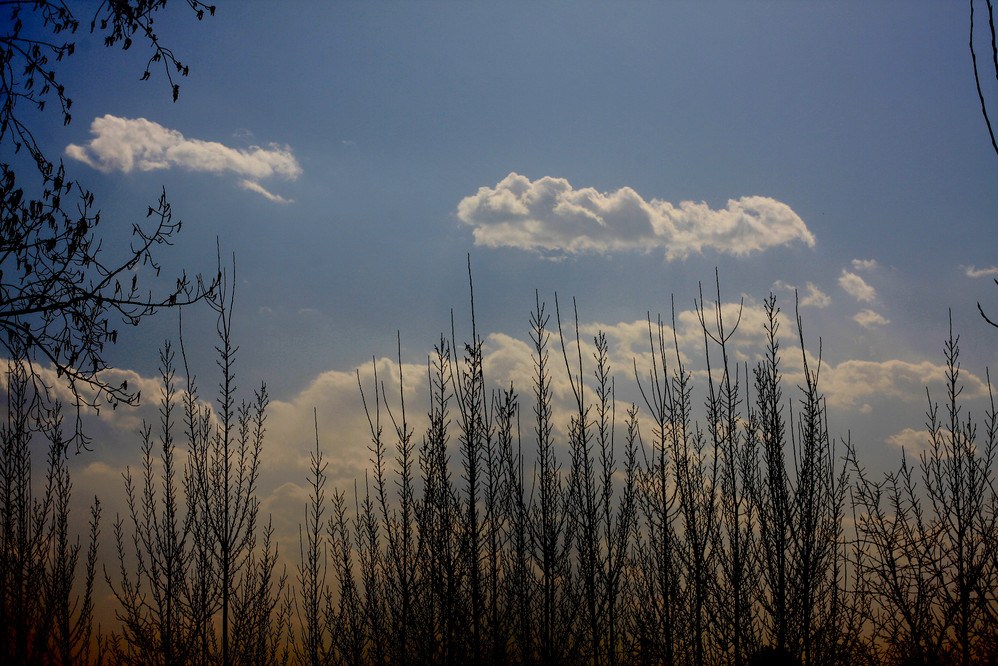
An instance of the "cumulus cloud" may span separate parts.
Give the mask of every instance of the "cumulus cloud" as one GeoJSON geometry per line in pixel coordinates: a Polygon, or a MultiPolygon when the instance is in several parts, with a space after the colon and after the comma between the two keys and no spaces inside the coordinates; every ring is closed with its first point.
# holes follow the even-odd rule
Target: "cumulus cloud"
{"type": "Polygon", "coordinates": [[[576,189],[564,178],[544,177],[534,181],[516,173],[511,173],[493,188],[483,187],[459,203],[457,213],[459,219],[474,229],[475,244],[489,247],[509,247],[559,254],[605,253],[616,251],[664,251],[668,260],[679,259],[708,250],[735,255],[743,255],[797,242],[813,247],[816,240],[801,218],[786,204],[768,197],[752,196],[729,200],[725,209],[713,210],[705,203],[685,201],[677,205],[657,199],[646,200],[628,186],[606,194],[591,188],[576,189]]]}
{"type": "MultiPolygon", "coordinates": [[[[822,372],[823,389],[830,405],[846,408],[856,408],[874,399],[888,399],[906,402],[926,400],[926,387],[930,388],[932,395],[943,395],[946,372],[946,365],[924,361],[916,363],[893,359],[885,361],[846,360],[836,365],[828,365],[822,372]]],[[[981,398],[988,395],[986,383],[979,377],[964,369],[961,373],[961,380],[964,386],[963,396],[968,399],[981,398]]]]}
{"type": "Polygon", "coordinates": [[[105,173],[114,172],[149,171],[176,168],[219,174],[230,173],[240,177],[239,187],[255,192],[276,203],[288,203],[288,200],[267,190],[259,181],[270,178],[277,178],[293,181],[301,175],[302,169],[289,147],[271,144],[266,147],[253,146],[243,149],[230,147],[218,142],[187,138],[180,132],[143,118],[132,119],[106,115],[94,119],[90,128],[92,139],[84,145],[70,144],[65,149],[66,155],[105,173]]]}
{"type": "Polygon", "coordinates": [[[891,322],[880,314],[870,309],[864,309],[853,316],[853,320],[865,328],[871,329],[889,324],[891,322]]]}
{"type": "MultiPolygon", "coordinates": [[[[363,409],[360,387],[366,392],[369,407],[375,411],[375,397],[379,384],[383,382],[394,413],[400,417],[398,400],[401,385],[407,406],[418,406],[407,413],[407,423],[418,434],[425,431],[426,421],[423,406],[428,391],[426,363],[402,364],[386,357],[347,371],[331,370],[319,373],[298,393],[284,399],[271,400],[268,412],[268,437],[281,444],[263,452],[269,477],[283,482],[305,478],[310,452],[315,446],[313,408],[317,411],[320,446],[330,464],[330,480],[335,487],[349,487],[355,479],[362,479],[370,458],[371,431],[363,409]]],[[[391,421],[381,404],[385,438],[393,448],[391,421]]]]}
{"type": "Polygon", "coordinates": [[[838,281],[839,286],[857,300],[861,302],[873,302],[876,298],[876,290],[866,282],[863,278],[856,274],[843,269],[842,273],[838,281]]]}
{"type": "Polygon", "coordinates": [[[972,265],[963,267],[967,277],[975,278],[998,276],[998,267],[993,266],[991,267],[978,269],[972,265]]]}
{"type": "MultiPolygon", "coordinates": [[[[144,419],[151,422],[155,421],[155,410],[147,409],[148,400],[142,400],[138,408],[111,408],[94,387],[81,383],[78,388],[82,400],[81,413],[84,419],[99,426],[119,431],[133,433],[138,431],[144,419]]],[[[119,368],[110,368],[100,372],[99,379],[110,386],[119,386],[126,385],[128,391],[143,397],[159,395],[161,385],[155,377],[145,377],[132,370],[119,368]]],[[[62,375],[49,365],[38,363],[32,368],[38,377],[48,388],[49,396],[65,405],[74,405],[76,397],[62,375]]],[[[0,396],[7,397],[9,372],[14,362],[5,358],[0,358],[0,396]]]]}

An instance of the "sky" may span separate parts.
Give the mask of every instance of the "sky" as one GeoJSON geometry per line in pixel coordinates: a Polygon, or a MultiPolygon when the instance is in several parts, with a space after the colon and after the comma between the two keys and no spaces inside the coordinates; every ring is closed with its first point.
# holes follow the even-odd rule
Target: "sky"
{"type": "MultiPolygon", "coordinates": [[[[161,254],[165,274],[214,270],[217,243],[228,267],[235,256],[237,375],[242,397],[265,381],[272,396],[261,495],[281,534],[297,536],[310,448],[314,447],[313,407],[333,483],[350,489],[370,457],[356,374],[373,391],[372,358],[390,387],[401,365],[414,423],[426,410],[426,357],[454,319],[458,343],[471,335],[467,257],[473,272],[476,320],[493,386],[518,382],[529,438],[529,318],[537,294],[552,310],[556,293],[565,315],[575,298],[583,342],[608,332],[621,403],[637,400],[632,367],[648,363],[646,318],[675,311],[682,352],[703,380],[702,340],[693,311],[700,283],[710,301],[717,272],[728,323],[742,300],[745,310],[733,343],[738,361],[753,363],[762,349],[762,301],[772,292],[781,306],[788,398],[800,374],[792,320],[796,288],[808,354],[820,355],[832,437],[850,438],[866,465],[885,470],[924,445],[926,388],[942,399],[943,344],[951,322],[960,339],[966,402],[975,420],[984,417],[985,367],[998,365],[998,333],[979,317],[976,302],[998,315],[998,163],[980,113],[970,60],[967,5],[935,2],[574,2],[219,2],[216,16],[197,23],[180,2],[157,22],[160,37],[191,69],[174,104],[162,70],[140,83],[146,60],[140,48],[109,50],[84,35],[62,70],[73,103],[73,122],[65,128],[56,113],[38,116],[39,138],[98,197],[108,251],[121,250],[123,235],[165,188],[183,233],[161,254]]],[[[138,425],[155,416],[157,348],[179,330],[176,313],[167,313],[123,333],[108,359],[144,391],[142,409],[105,411],[93,421],[95,450],[76,462],[75,492],[113,494],[123,466],[138,464],[138,425]]],[[[184,311],[185,345],[205,398],[214,392],[214,321],[207,307],[184,311]]],[[[987,79],[984,90],[998,110],[998,85],[987,79]]],[[[569,395],[562,371],[557,398],[569,395]]]]}

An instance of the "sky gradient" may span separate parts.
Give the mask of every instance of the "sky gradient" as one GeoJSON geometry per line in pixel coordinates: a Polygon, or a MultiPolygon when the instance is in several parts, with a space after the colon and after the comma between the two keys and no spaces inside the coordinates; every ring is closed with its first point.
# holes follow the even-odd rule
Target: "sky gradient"
{"type": "MultiPolygon", "coordinates": [[[[161,72],[140,83],[145,58],[83,39],[64,69],[75,120],[65,129],[56,115],[41,115],[39,137],[95,195],[104,212],[108,251],[165,187],[184,232],[163,255],[164,272],[214,270],[217,237],[223,256],[236,255],[235,336],[240,348],[237,373],[244,395],[265,380],[272,396],[262,493],[281,535],[296,535],[316,407],[322,447],[330,457],[333,484],[350,487],[369,457],[355,369],[370,388],[371,358],[377,357],[382,378],[394,376],[397,338],[414,416],[425,413],[425,362],[454,310],[458,342],[470,335],[466,260],[471,255],[478,332],[486,339],[487,371],[498,387],[514,378],[525,401],[529,394],[528,319],[535,298],[577,305],[584,339],[608,331],[621,401],[635,400],[632,359],[647,359],[645,317],[669,313],[674,295],[678,338],[694,369],[702,369],[702,339],[692,310],[700,282],[710,299],[716,268],[731,322],[740,299],[746,307],[736,339],[739,360],[751,363],[761,350],[761,303],[772,291],[791,318],[797,288],[809,354],[821,354],[833,438],[851,436],[864,462],[881,470],[920,445],[928,387],[941,399],[942,346],[951,320],[960,337],[967,396],[983,418],[985,367],[998,362],[998,334],[977,315],[976,302],[998,314],[997,163],[979,110],[967,44],[969,21],[964,4],[928,2],[601,3],[577,2],[453,2],[219,3],[217,15],[200,23],[174,7],[159,25],[160,36],[191,69],[174,104],[161,72]]],[[[157,347],[177,332],[177,317],[169,313],[123,333],[109,360],[143,387],[144,408],[103,413],[95,422],[95,452],[76,462],[75,489],[85,495],[120,484],[120,469],[138,462],[137,426],[155,413],[157,347]]],[[[212,314],[206,307],[184,312],[185,342],[206,398],[215,387],[212,314]]],[[[800,363],[789,318],[783,328],[789,391],[800,363]]]]}

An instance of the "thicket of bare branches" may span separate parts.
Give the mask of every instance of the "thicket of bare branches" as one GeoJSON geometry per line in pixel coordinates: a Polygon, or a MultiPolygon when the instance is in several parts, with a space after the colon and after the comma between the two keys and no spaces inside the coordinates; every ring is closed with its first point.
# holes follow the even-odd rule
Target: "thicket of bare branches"
{"type": "MultiPolygon", "coordinates": [[[[429,427],[416,445],[400,386],[363,388],[371,426],[372,467],[349,511],[345,494],[335,493],[326,542],[336,576],[309,578],[324,602],[322,663],[492,663],[843,664],[984,663],[995,654],[995,579],[994,409],[987,414],[982,438],[969,418],[961,419],[958,350],[952,338],[945,344],[949,388],[944,417],[933,404],[929,413],[930,448],[915,469],[904,459],[900,471],[875,482],[858,462],[852,441],[832,439],[820,386],[821,356],[809,354],[800,318],[794,336],[803,377],[793,391],[785,389],[779,307],[772,296],[764,302],[766,344],[753,368],[732,362],[729,347],[741,321],[725,321],[719,290],[715,302],[698,301],[707,374],[698,388],[671,327],[649,317],[650,366],[634,370],[644,405],[629,405],[620,429],[606,335],[594,335],[587,359],[578,332],[555,307],[556,327],[539,297],[529,319],[535,373],[526,400],[512,386],[486,394],[481,342],[474,333],[457,359],[454,338],[443,337],[428,360],[429,427]],[[552,333],[571,389],[571,413],[560,431],[556,426],[553,390],[552,333]],[[524,400],[527,426],[520,427],[524,400]]],[[[313,504],[306,522],[312,543],[323,483],[313,483],[313,504]]],[[[323,479],[324,469],[314,465],[314,478],[323,479]]]]}
{"type": "Polygon", "coordinates": [[[291,607],[285,575],[277,570],[277,549],[269,523],[261,529],[258,518],[257,486],[268,399],[265,385],[255,392],[252,400],[237,403],[234,366],[236,351],[231,328],[232,291],[224,273],[219,293],[210,302],[217,315],[219,387],[215,406],[200,401],[195,378],[188,371],[185,391],[178,390],[175,374],[175,356],[168,342],[160,353],[161,371],[160,422],[156,438],[150,424],[142,426],[142,477],[137,488],[130,469],[124,474],[130,529],[126,531],[125,518],[117,517],[114,530],[118,563],[117,572],[104,571],[118,604],[121,629],[110,636],[110,658],[117,663],[170,664],[273,664],[287,662],[291,607]],[[183,426],[186,446],[178,463],[175,435],[178,425],[183,426]]]}
{"type": "MultiPolygon", "coordinates": [[[[402,386],[361,388],[370,427],[371,470],[353,489],[326,491],[326,467],[317,428],[295,578],[278,571],[278,546],[260,517],[257,490],[268,400],[264,385],[247,401],[237,402],[231,292],[221,271],[211,279],[181,275],[166,291],[152,292],[132,271],[145,265],[158,274],[157,247],[169,243],[180,227],[164,194],[145,211],[152,225],[135,225],[129,249],[115,259],[102,251],[94,196],[45,155],[26,118],[52,104],[68,125],[72,102],[56,63],[73,54],[80,22],[66,2],[17,0],[3,3],[10,19],[0,37],[0,146],[28,153],[30,184],[10,159],[0,166],[0,340],[7,360],[5,422],[0,425],[0,662],[15,664],[364,664],[375,663],[956,664],[994,663],[998,655],[998,514],[994,475],[998,422],[993,400],[981,423],[963,410],[958,338],[945,341],[946,394],[941,404],[928,395],[927,450],[878,480],[865,470],[851,441],[831,436],[820,383],[821,355],[809,355],[799,316],[794,335],[804,377],[796,387],[785,386],[779,308],[773,295],[765,301],[766,343],[753,367],[735,364],[728,349],[741,321],[726,321],[719,301],[698,300],[706,375],[691,371],[674,331],[660,318],[648,318],[649,364],[633,369],[641,403],[619,406],[607,337],[598,332],[587,356],[578,327],[537,298],[528,320],[534,370],[531,386],[492,388],[472,308],[470,341],[458,345],[454,322],[427,359],[429,426],[416,433],[402,386]],[[186,360],[179,379],[172,345],[162,347],[158,423],[142,426],[138,472],[124,474],[127,515],[114,517],[115,563],[104,568],[120,624],[104,633],[92,626],[101,508],[94,498],[85,543],[71,533],[72,489],[66,458],[70,444],[87,445],[81,415],[87,406],[135,402],[135,393],[101,379],[118,320],[132,325],[159,310],[206,299],[217,314],[219,385],[215,405],[202,401],[186,360]],[[73,396],[75,423],[68,438],[43,365],[68,384],[73,396]],[[563,364],[572,395],[568,423],[556,423],[554,384],[563,364]],[[31,467],[43,451],[42,473],[31,467]]],[[[115,0],[97,4],[90,27],[110,48],[145,41],[150,54],[142,79],[162,65],[175,101],[187,69],[151,29],[166,0],[115,0]]],[[[985,0],[985,22],[970,0],[971,58],[981,112],[996,154],[989,93],[998,74],[993,2],[985,0]]],[[[187,0],[198,20],[215,7],[187,0]]]]}
{"type": "Polygon", "coordinates": [[[69,534],[70,485],[64,459],[67,445],[58,429],[44,432],[49,454],[44,475],[31,476],[29,441],[43,439],[30,422],[30,383],[22,364],[9,364],[0,485],[3,514],[0,587],[5,657],[11,663],[313,664],[428,663],[754,664],[985,664],[998,650],[998,556],[994,470],[998,421],[993,403],[980,425],[962,410],[958,339],[951,335],[945,344],[946,396],[941,405],[929,400],[926,452],[878,480],[864,469],[851,442],[832,439],[820,386],[821,354],[809,354],[800,318],[794,336],[800,379],[786,389],[780,308],[772,295],[764,302],[765,342],[753,367],[732,361],[731,342],[745,324],[720,305],[720,289],[713,300],[697,300],[706,372],[693,372],[673,326],[649,316],[647,365],[633,364],[640,404],[619,404],[607,335],[582,340],[577,314],[565,319],[557,301],[552,314],[538,295],[529,319],[534,375],[525,397],[513,385],[497,388],[486,375],[485,350],[472,318],[471,341],[458,346],[454,323],[427,359],[427,429],[415,432],[402,382],[360,387],[370,426],[371,469],[353,488],[329,490],[317,414],[308,480],[310,497],[301,526],[296,576],[282,573],[271,529],[259,519],[256,484],[265,436],[266,389],[237,405],[230,290],[216,296],[219,384],[215,405],[204,402],[182,352],[183,379],[171,344],[162,348],[158,420],[140,431],[141,462],[123,481],[128,511],[113,522],[118,564],[104,567],[121,625],[100,633],[91,627],[100,508],[93,504],[88,548],[69,534]],[[555,381],[568,390],[568,410],[554,399],[555,381]]]}
{"type": "Polygon", "coordinates": [[[89,662],[92,657],[94,584],[101,511],[99,501],[95,498],[90,510],[89,544],[84,552],[80,540],[69,533],[72,488],[66,458],[68,441],[63,437],[60,418],[46,419],[44,430],[33,423],[31,380],[22,359],[9,362],[4,383],[7,395],[6,420],[0,427],[0,661],[12,664],[72,664],[89,662]],[[42,448],[46,454],[44,476],[32,475],[32,448],[42,448]]]}

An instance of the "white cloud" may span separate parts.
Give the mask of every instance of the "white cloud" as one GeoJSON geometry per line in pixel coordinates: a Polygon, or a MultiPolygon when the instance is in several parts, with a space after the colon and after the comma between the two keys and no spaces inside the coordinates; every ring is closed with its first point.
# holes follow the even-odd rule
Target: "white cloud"
{"type": "Polygon", "coordinates": [[[876,298],[876,290],[861,277],[844,269],[838,281],[839,286],[857,300],[861,302],[873,302],[876,298]]]}
{"type": "Polygon", "coordinates": [[[260,194],[270,201],[281,204],[292,203],[293,200],[285,198],[270,192],[257,182],[246,179],[242,179],[239,184],[241,188],[260,194]]]}
{"type": "Polygon", "coordinates": [[[994,266],[986,268],[978,269],[972,265],[963,267],[967,277],[973,278],[977,278],[994,276],[998,276],[998,267],[994,266]]]}
{"type": "Polygon", "coordinates": [[[302,169],[289,147],[271,144],[267,147],[251,146],[245,149],[233,148],[217,142],[186,138],[182,133],[143,118],[131,119],[107,115],[93,119],[90,130],[93,137],[86,145],[69,144],[65,150],[66,155],[105,173],[116,171],[129,173],[135,170],[148,171],[176,168],[220,174],[229,172],[241,177],[239,185],[245,189],[255,192],[276,203],[289,203],[286,199],[270,192],[260,184],[260,180],[274,177],[294,181],[301,175],[302,169]]]}
{"type": "MultiPolygon", "coordinates": [[[[109,368],[100,373],[98,379],[108,386],[126,386],[129,393],[138,395],[142,398],[138,408],[127,406],[111,407],[103,396],[92,386],[82,383],[77,386],[82,402],[81,413],[84,418],[118,431],[133,433],[138,431],[144,419],[155,422],[155,413],[147,409],[148,403],[159,395],[161,384],[157,378],[143,376],[132,370],[119,368],[109,368]]],[[[32,369],[48,388],[49,397],[64,404],[63,413],[69,424],[71,411],[76,399],[65,378],[48,365],[36,363],[32,369]]],[[[0,357],[0,395],[8,391],[8,379],[12,360],[0,357]]]]}
{"type": "MultiPolygon", "coordinates": [[[[806,291],[800,298],[799,303],[800,307],[813,307],[821,309],[827,307],[831,304],[831,298],[816,285],[811,282],[807,282],[805,286],[806,291]]],[[[773,289],[799,293],[798,287],[778,279],[773,285],[773,289]]]]}
{"type": "Polygon", "coordinates": [[[870,309],[864,309],[853,316],[853,320],[865,328],[874,328],[888,324],[890,321],[880,314],[870,309]]]}
{"type": "Polygon", "coordinates": [[[475,244],[490,247],[513,247],[528,250],[566,254],[603,253],[615,251],[663,251],[670,261],[708,250],[735,255],[744,255],[797,241],[813,248],[815,239],[803,221],[788,205],[768,197],[752,196],[729,200],[726,209],[714,210],[705,203],[686,201],[677,205],[657,199],[646,200],[628,186],[606,194],[591,188],[576,189],[564,178],[544,177],[534,181],[515,173],[511,173],[493,188],[485,187],[458,203],[458,219],[474,228],[475,244]]]}
{"type": "MultiPolygon", "coordinates": [[[[425,430],[426,422],[423,406],[427,392],[427,372],[425,364],[399,364],[393,359],[379,358],[376,362],[364,364],[352,371],[331,370],[319,373],[298,393],[286,399],[272,400],[268,410],[268,440],[280,444],[264,450],[265,468],[274,485],[304,478],[307,469],[309,453],[316,446],[312,410],[317,410],[320,446],[330,464],[329,473],[332,486],[346,488],[357,479],[362,479],[370,458],[371,433],[363,409],[358,380],[358,372],[370,409],[374,412],[377,387],[374,378],[376,369],[379,383],[383,381],[391,409],[399,417],[399,378],[402,373],[408,425],[414,429],[417,443],[425,430]]],[[[381,404],[384,433],[390,452],[394,453],[394,433],[382,399],[381,404]]]]}
{"type": "MultiPolygon", "coordinates": [[[[944,394],[945,364],[938,364],[927,361],[916,363],[893,359],[885,361],[846,360],[836,365],[828,365],[822,372],[822,387],[830,405],[846,408],[857,408],[874,399],[888,399],[906,402],[926,400],[926,387],[930,388],[933,396],[944,394]]],[[[986,383],[979,377],[965,370],[959,375],[964,388],[963,398],[970,399],[985,397],[988,393],[986,383]]]]}
{"type": "Polygon", "coordinates": [[[873,270],[879,267],[879,265],[877,261],[873,259],[852,259],[851,264],[854,270],[865,271],[873,270]]]}
{"type": "Polygon", "coordinates": [[[926,429],[917,430],[912,428],[904,428],[904,429],[886,438],[886,443],[892,446],[902,449],[907,452],[917,454],[930,449],[931,435],[926,429]]]}
{"type": "Polygon", "coordinates": [[[809,307],[824,308],[831,304],[831,298],[819,288],[811,282],[806,282],[807,293],[800,301],[801,307],[809,307]]]}

